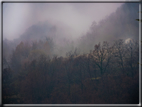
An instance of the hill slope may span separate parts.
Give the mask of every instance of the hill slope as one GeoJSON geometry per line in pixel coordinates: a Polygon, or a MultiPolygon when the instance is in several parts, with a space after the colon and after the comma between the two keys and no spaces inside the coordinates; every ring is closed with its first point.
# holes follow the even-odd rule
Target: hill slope
{"type": "Polygon", "coordinates": [[[137,3],[126,3],[124,4],[116,10],[117,11],[113,13],[109,16],[103,20],[98,23],[100,24],[96,24],[95,20],[94,23],[93,21],[91,28],[90,26],[90,31],[89,31],[78,41],[80,42],[79,46],[82,47],[81,50],[82,52],[88,51],[93,48],[96,43],[104,41],[108,41],[111,42],[118,39],[125,39],[130,38],[138,40],[139,34],[139,22],[135,20],[139,18],[139,4],[137,3]]]}

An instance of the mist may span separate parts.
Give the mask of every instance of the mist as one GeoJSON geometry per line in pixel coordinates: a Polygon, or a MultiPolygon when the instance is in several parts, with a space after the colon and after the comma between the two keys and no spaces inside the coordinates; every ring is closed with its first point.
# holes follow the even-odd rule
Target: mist
{"type": "MultiPolygon", "coordinates": [[[[3,13],[3,19],[4,38],[6,38],[10,40],[12,40],[19,37],[21,35],[31,26],[38,23],[39,22],[44,22],[48,20],[51,24],[60,25],[61,27],[61,24],[70,27],[71,30],[72,28],[73,35],[72,33],[72,38],[76,38],[87,32],[89,27],[94,20],[97,22],[98,22],[116,10],[121,4],[121,3],[76,3],[78,4],[72,3],[26,3],[4,3],[3,8],[4,6],[3,13]]],[[[64,28],[64,32],[66,31],[64,28]]]]}
{"type": "MultiPolygon", "coordinates": [[[[95,48],[93,47],[100,42],[107,41],[112,43],[114,41],[118,39],[138,39],[139,26],[137,21],[139,13],[139,3],[28,3],[4,3],[3,8],[3,36],[5,48],[9,49],[5,49],[7,58],[10,57],[12,50],[15,50],[17,45],[21,43],[21,41],[25,42],[29,42],[31,46],[33,42],[41,40],[44,41],[49,39],[53,42],[51,47],[53,48],[50,57],[57,56],[61,56],[65,57],[69,53],[73,53],[76,49],[78,54],[88,53],[95,48]]],[[[45,52],[49,50],[44,49],[45,52]]]]}
{"type": "Polygon", "coordinates": [[[83,36],[78,40],[79,46],[82,52],[89,52],[89,50],[93,50],[94,49],[94,45],[99,43],[100,42],[107,41],[111,43],[112,43],[116,40],[121,39],[125,40],[124,41],[128,39],[133,39],[137,41],[139,40],[139,22],[135,20],[138,19],[139,19],[139,3],[126,3],[122,5],[115,11],[117,12],[112,13],[107,17],[102,20],[98,23],[95,20],[90,27],[89,31],[83,36]],[[86,44],[85,46],[83,45],[84,43],[86,44]]]}
{"type": "Polygon", "coordinates": [[[43,103],[48,104],[63,104],[61,103],[70,104],[119,104],[138,104],[139,100],[139,63],[138,65],[139,57],[139,20],[139,3],[3,3],[3,52],[2,56],[3,92],[3,104],[11,104],[15,103],[22,104],[28,103],[29,104],[39,104],[43,103]]]}
{"type": "Polygon", "coordinates": [[[112,13],[116,11],[116,9],[122,5],[122,3],[28,3],[4,3],[3,8],[3,39],[7,39],[14,42],[16,44],[11,46],[15,47],[22,41],[31,41],[43,39],[41,40],[44,40],[46,36],[52,38],[55,44],[55,49],[56,49],[54,53],[60,56],[65,56],[66,52],[73,49],[78,48],[78,42],[77,44],[78,39],[84,35],[89,31],[90,27],[94,21],[98,23],[103,19],[107,17],[112,13]],[[67,44],[62,42],[66,41],[68,41],[68,45],[65,45],[67,44]],[[60,52],[57,52],[57,50],[60,50],[60,52]],[[72,44],[73,46],[70,45],[72,44]]]}

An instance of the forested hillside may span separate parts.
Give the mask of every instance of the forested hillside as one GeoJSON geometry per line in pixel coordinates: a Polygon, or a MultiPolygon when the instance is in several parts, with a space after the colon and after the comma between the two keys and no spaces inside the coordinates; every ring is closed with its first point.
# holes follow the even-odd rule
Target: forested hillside
{"type": "Polygon", "coordinates": [[[139,22],[135,20],[138,19],[139,19],[139,4],[137,3],[125,3],[116,10],[117,11],[108,16],[104,19],[98,23],[97,23],[94,21],[91,26],[89,31],[82,37],[79,39],[78,40],[79,45],[81,53],[82,52],[90,51],[96,43],[102,42],[105,41],[113,42],[113,41],[118,39],[122,39],[126,40],[127,38],[131,38],[137,40],[139,39],[139,22]]]}
{"type": "MultiPolygon", "coordinates": [[[[138,70],[139,66],[138,61],[139,57],[138,52],[139,54],[138,47],[138,42],[131,40],[129,43],[125,44],[123,40],[116,40],[113,45],[109,45],[109,43],[105,41],[103,44],[96,44],[93,51],[88,54],[79,55],[75,53],[77,52],[72,53],[68,53],[66,57],[58,57],[54,56],[52,59],[43,52],[42,49],[34,48],[35,44],[34,42],[31,46],[22,42],[17,46],[12,55],[10,67],[3,69],[3,103],[49,103],[53,104],[62,103],[107,103],[138,103],[138,84],[139,78],[138,74],[139,74],[138,70]]],[[[48,47],[48,42],[39,42],[38,47],[41,43],[44,49],[44,46],[48,47]]],[[[48,53],[50,55],[50,49],[48,53]]]]}
{"type": "Polygon", "coordinates": [[[88,33],[74,41],[55,35],[56,27],[46,24],[39,24],[31,26],[26,32],[17,39],[12,41],[6,40],[3,41],[3,53],[2,60],[3,64],[2,75],[2,103],[5,104],[139,104],[139,58],[138,21],[135,20],[138,19],[138,4],[134,3],[125,3],[113,13],[97,24],[94,21],[88,33]],[[44,28],[49,28],[48,30],[44,28]]]}

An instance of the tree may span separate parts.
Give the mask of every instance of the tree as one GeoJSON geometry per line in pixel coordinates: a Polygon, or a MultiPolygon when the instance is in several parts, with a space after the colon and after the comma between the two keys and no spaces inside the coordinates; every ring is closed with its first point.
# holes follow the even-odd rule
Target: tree
{"type": "Polygon", "coordinates": [[[105,41],[104,41],[102,45],[102,47],[100,43],[99,44],[94,46],[94,50],[93,51],[92,56],[94,60],[95,65],[98,67],[101,73],[102,76],[106,71],[109,65],[110,61],[112,57],[112,51],[113,47],[110,47],[108,43],[105,41]]]}
{"type": "Polygon", "coordinates": [[[134,75],[134,71],[138,70],[138,64],[137,63],[139,59],[139,52],[137,51],[139,51],[138,47],[139,49],[138,42],[137,41],[131,40],[125,45],[126,49],[126,54],[125,61],[126,63],[129,67],[130,68],[129,71],[131,71],[131,74],[134,75]]]}
{"type": "Polygon", "coordinates": [[[124,61],[126,54],[124,43],[125,42],[121,39],[120,39],[116,41],[115,40],[114,47],[113,54],[116,59],[116,61],[121,68],[124,74],[125,71],[124,66],[124,61]]]}
{"type": "Polygon", "coordinates": [[[20,69],[22,64],[21,64],[23,60],[27,58],[31,49],[31,48],[28,43],[25,43],[25,45],[22,41],[16,48],[13,52],[12,55],[10,63],[11,61],[11,68],[15,71],[21,70],[20,69]]]}

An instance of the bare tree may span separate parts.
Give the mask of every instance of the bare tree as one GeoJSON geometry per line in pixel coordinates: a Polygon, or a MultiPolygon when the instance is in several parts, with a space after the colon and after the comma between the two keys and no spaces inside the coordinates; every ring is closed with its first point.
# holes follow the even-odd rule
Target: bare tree
{"type": "Polygon", "coordinates": [[[124,42],[122,39],[118,39],[120,40],[115,41],[114,45],[114,49],[113,54],[116,59],[116,61],[121,68],[124,74],[125,71],[124,66],[124,60],[126,53],[125,49],[124,42]]]}
{"type": "Polygon", "coordinates": [[[109,65],[110,61],[112,57],[112,51],[113,47],[110,47],[108,43],[109,42],[104,41],[102,45],[102,47],[100,43],[97,45],[95,45],[94,50],[92,55],[94,60],[95,66],[96,64],[99,68],[101,72],[101,75],[103,75],[106,71],[109,65]]]}
{"type": "Polygon", "coordinates": [[[134,70],[137,70],[138,68],[138,64],[137,64],[139,56],[138,53],[139,48],[138,50],[139,46],[138,48],[138,42],[133,40],[130,40],[129,43],[128,43],[125,45],[126,49],[126,56],[125,61],[126,59],[126,64],[128,65],[128,69],[129,67],[132,75],[134,74],[134,70]]]}

